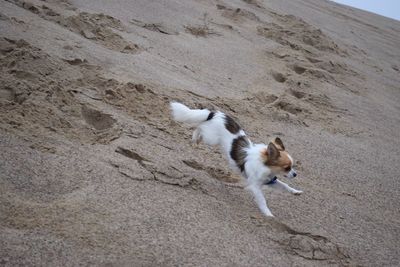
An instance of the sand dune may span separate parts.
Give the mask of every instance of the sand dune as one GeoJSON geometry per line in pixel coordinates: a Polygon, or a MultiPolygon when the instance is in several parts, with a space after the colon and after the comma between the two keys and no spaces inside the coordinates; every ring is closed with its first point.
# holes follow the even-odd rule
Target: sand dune
{"type": "Polygon", "coordinates": [[[104,265],[174,266],[179,265],[212,266],[220,265],[249,266],[395,266],[399,264],[399,208],[400,124],[400,22],[327,1],[244,1],[100,1],[10,0],[0,2],[0,265],[49,265],[53,266],[104,265]],[[300,197],[265,189],[267,200],[276,218],[263,218],[250,196],[241,186],[245,182],[236,174],[231,172],[218,150],[201,144],[197,146],[190,145],[191,130],[170,120],[168,105],[171,100],[180,101],[192,107],[218,109],[228,113],[240,123],[254,142],[265,142],[278,135],[295,159],[299,177],[288,182],[305,192],[300,197]]]}

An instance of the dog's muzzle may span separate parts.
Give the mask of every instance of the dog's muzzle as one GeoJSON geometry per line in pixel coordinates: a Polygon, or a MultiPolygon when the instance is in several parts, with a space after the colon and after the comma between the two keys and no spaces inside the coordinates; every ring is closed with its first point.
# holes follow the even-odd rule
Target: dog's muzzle
{"type": "Polygon", "coordinates": [[[284,176],[288,178],[293,178],[297,176],[297,174],[295,170],[293,169],[291,169],[287,175],[284,176]]]}

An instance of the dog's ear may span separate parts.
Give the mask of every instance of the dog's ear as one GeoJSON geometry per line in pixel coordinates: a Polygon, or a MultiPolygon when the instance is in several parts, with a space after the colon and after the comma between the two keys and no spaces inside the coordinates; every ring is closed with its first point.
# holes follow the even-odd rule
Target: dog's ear
{"type": "Polygon", "coordinates": [[[275,144],[278,148],[279,149],[282,151],[286,150],[285,149],[285,148],[282,141],[279,137],[276,137],[274,141],[275,144]]]}
{"type": "Polygon", "coordinates": [[[280,155],[280,153],[278,149],[274,143],[270,142],[267,148],[267,151],[266,151],[268,159],[268,162],[272,162],[278,159],[280,155]]]}

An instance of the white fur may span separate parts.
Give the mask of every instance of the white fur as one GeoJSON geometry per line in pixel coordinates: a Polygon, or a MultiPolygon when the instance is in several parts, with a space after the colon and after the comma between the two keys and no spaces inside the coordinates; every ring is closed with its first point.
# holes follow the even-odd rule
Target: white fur
{"type": "Polygon", "coordinates": [[[186,106],[180,103],[174,102],[170,104],[174,121],[189,123],[190,124],[199,124],[207,119],[208,116],[210,112],[209,110],[205,109],[199,110],[201,109],[190,109],[186,106]]]}
{"type": "MultiPolygon", "coordinates": [[[[237,134],[233,134],[225,128],[225,114],[221,112],[217,111],[212,119],[207,121],[210,111],[206,109],[191,109],[181,103],[173,102],[170,105],[174,120],[187,123],[197,127],[193,133],[192,142],[199,142],[200,140],[209,145],[220,145],[221,151],[228,160],[230,167],[236,171],[241,172],[230,155],[232,142],[237,137],[246,135],[244,131],[240,130],[237,134]]],[[[267,147],[265,144],[251,144],[247,150],[247,154],[245,166],[245,172],[240,173],[247,179],[247,189],[252,193],[259,208],[264,215],[269,216],[273,216],[267,205],[265,198],[262,191],[262,186],[274,176],[271,171],[263,162],[261,156],[261,151],[267,147]]],[[[271,185],[273,187],[284,189],[294,194],[300,194],[303,192],[292,188],[279,180],[276,180],[276,183],[271,185]]],[[[287,176],[293,177],[294,170],[291,170],[287,176]]]]}

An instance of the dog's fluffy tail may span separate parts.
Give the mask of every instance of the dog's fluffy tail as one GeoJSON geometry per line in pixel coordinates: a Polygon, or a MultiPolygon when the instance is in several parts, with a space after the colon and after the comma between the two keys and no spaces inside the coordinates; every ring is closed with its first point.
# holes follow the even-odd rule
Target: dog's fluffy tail
{"type": "Polygon", "coordinates": [[[172,102],[171,101],[170,106],[172,113],[173,118],[175,121],[188,123],[193,125],[197,125],[207,120],[208,117],[210,113],[210,111],[206,109],[191,109],[188,107],[180,103],[176,102],[172,102]]]}

